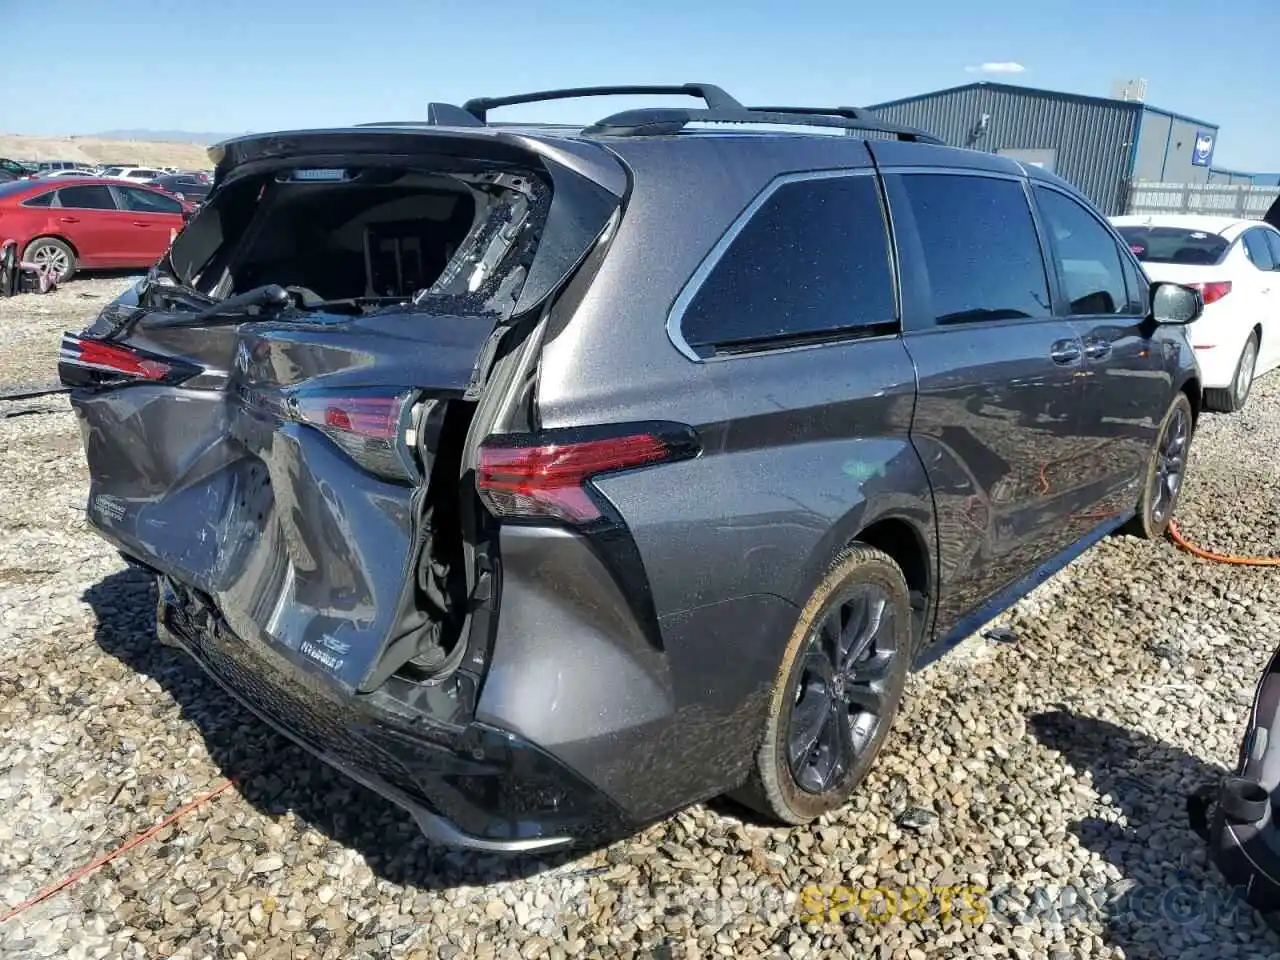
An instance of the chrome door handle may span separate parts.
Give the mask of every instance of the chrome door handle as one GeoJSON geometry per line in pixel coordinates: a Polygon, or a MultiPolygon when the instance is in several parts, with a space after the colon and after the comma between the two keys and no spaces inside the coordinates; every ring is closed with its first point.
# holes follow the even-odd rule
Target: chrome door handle
{"type": "Polygon", "coordinates": [[[1091,339],[1085,343],[1085,356],[1091,360],[1099,360],[1104,359],[1110,355],[1112,351],[1112,346],[1109,341],[1097,339],[1091,339]]]}
{"type": "Polygon", "coordinates": [[[1062,340],[1053,344],[1050,355],[1054,362],[1061,365],[1069,365],[1079,360],[1081,356],[1081,348],[1079,342],[1075,340],[1062,340]]]}

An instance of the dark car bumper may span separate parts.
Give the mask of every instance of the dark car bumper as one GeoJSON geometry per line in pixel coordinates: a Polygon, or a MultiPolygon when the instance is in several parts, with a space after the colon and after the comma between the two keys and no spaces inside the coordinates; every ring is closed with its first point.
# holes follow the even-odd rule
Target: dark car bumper
{"type": "Polygon", "coordinates": [[[510,853],[549,850],[605,840],[636,829],[610,799],[535,745],[498,728],[478,723],[446,730],[435,724],[416,726],[375,707],[360,695],[344,696],[302,670],[281,653],[249,643],[234,635],[207,604],[193,616],[193,593],[162,576],[156,622],[161,641],[183,648],[228,692],[268,724],[328,764],[410,812],[428,840],[455,847],[510,853]]]}

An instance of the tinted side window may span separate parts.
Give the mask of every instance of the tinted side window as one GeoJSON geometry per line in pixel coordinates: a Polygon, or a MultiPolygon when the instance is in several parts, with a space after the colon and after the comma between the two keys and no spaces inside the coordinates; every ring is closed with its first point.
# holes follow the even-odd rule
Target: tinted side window
{"type": "Polygon", "coordinates": [[[28,207],[50,207],[53,199],[53,191],[49,191],[24,201],[22,205],[28,207]]]}
{"type": "Polygon", "coordinates": [[[1277,265],[1276,269],[1280,269],[1280,232],[1272,230],[1264,231],[1266,235],[1272,254],[1272,259],[1277,265]]]}
{"type": "Polygon", "coordinates": [[[1080,203],[1062,193],[1037,186],[1034,191],[1044,225],[1051,239],[1056,269],[1060,275],[1071,313],[1075,315],[1100,315],[1123,314],[1130,312],[1120,249],[1106,228],[1080,203]]]}
{"type": "Polygon", "coordinates": [[[82,185],[63,188],[57,192],[60,206],[67,208],[92,209],[100,209],[111,210],[117,208],[108,186],[90,185],[82,185]]]}
{"type": "Polygon", "coordinates": [[[689,303],[682,320],[682,334],[689,345],[704,355],[715,348],[836,335],[845,331],[896,323],[895,297],[885,224],[877,182],[872,176],[860,175],[787,182],[771,193],[734,238],[689,303]]]}
{"type": "Polygon", "coordinates": [[[1254,228],[1247,231],[1243,235],[1246,252],[1250,261],[1261,270],[1271,270],[1276,266],[1263,230],[1254,228]]]}
{"type": "Polygon", "coordinates": [[[936,322],[940,325],[986,321],[1048,318],[1051,312],[1046,273],[1037,234],[1023,187],[1018,181],[961,175],[929,174],[904,174],[900,179],[921,241],[936,322]]]}
{"type": "Polygon", "coordinates": [[[130,188],[118,188],[123,197],[125,209],[136,212],[165,213],[178,214],[182,212],[182,205],[176,200],[149,191],[130,188]]]}

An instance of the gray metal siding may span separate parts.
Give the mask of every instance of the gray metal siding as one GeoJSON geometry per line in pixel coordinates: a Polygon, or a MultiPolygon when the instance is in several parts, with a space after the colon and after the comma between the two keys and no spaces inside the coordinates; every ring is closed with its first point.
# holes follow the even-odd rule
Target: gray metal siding
{"type": "Polygon", "coordinates": [[[975,87],[941,93],[872,109],[885,119],[921,127],[951,144],[993,152],[1000,150],[1054,150],[1056,157],[1054,172],[1076,186],[1108,215],[1119,213],[1140,110],[1139,103],[1081,101],[1033,92],[975,87]],[[984,112],[991,116],[987,131],[974,143],[969,134],[984,112]]]}
{"type": "Polygon", "coordinates": [[[1185,120],[1173,119],[1172,124],[1172,136],[1169,142],[1168,155],[1165,163],[1163,181],[1182,183],[1207,183],[1209,167],[1193,165],[1192,160],[1197,132],[1208,129],[1216,138],[1217,132],[1216,128],[1206,127],[1185,120]]]}
{"type": "Polygon", "coordinates": [[[1162,177],[1162,168],[1164,164],[1166,148],[1173,119],[1165,115],[1143,111],[1138,142],[1138,149],[1133,172],[1134,179],[1146,181],[1160,181],[1162,177]]]}
{"type": "Polygon", "coordinates": [[[1197,132],[1208,131],[1216,138],[1219,130],[1216,126],[1178,117],[1173,117],[1158,111],[1144,110],[1139,141],[1139,151],[1134,171],[1135,180],[1188,184],[1210,182],[1210,168],[1194,165],[1192,159],[1197,132]]]}

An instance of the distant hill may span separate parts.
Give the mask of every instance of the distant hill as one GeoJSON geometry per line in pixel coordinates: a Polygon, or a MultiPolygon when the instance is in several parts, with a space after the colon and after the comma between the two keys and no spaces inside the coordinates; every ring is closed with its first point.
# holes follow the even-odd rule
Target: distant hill
{"type": "Polygon", "coordinates": [[[127,130],[111,130],[90,135],[95,139],[182,143],[193,143],[203,145],[216,143],[242,134],[232,133],[198,132],[179,130],[131,129],[127,130]]]}
{"type": "Polygon", "coordinates": [[[205,145],[217,141],[165,141],[156,139],[163,131],[137,131],[147,137],[121,139],[102,135],[65,137],[46,137],[0,134],[0,156],[17,160],[64,160],[91,165],[99,163],[131,163],[147,166],[170,166],[185,169],[208,169],[210,164],[205,145]]]}

